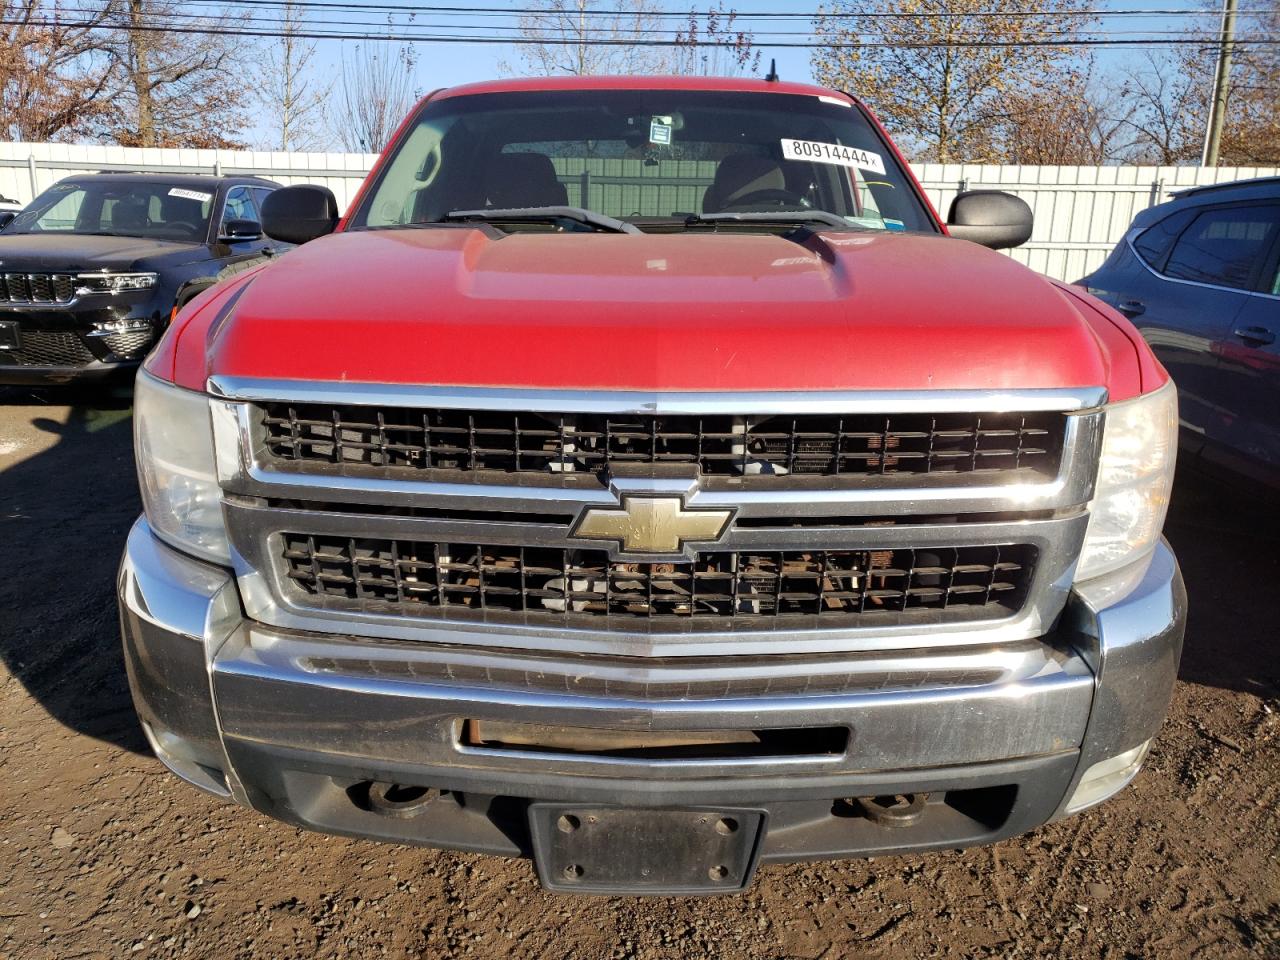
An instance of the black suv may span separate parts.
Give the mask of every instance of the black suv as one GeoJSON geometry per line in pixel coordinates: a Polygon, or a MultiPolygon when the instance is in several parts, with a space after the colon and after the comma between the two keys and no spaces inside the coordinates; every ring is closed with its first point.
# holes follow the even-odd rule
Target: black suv
{"type": "Polygon", "coordinates": [[[219,279],[288,248],[261,233],[259,203],[279,184],[257,177],[220,177],[178,174],[99,173],[65,178],[37,197],[0,233],[0,383],[57,383],[136,367],[154,343],[177,309],[219,279]]]}

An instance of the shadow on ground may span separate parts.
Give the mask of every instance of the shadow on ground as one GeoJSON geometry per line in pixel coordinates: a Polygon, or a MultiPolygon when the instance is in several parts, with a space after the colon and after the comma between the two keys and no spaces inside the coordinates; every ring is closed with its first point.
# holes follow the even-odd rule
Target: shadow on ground
{"type": "Polygon", "coordinates": [[[68,728],[135,752],[148,752],[132,707],[119,642],[114,585],[116,570],[127,532],[140,510],[131,444],[131,390],[103,385],[94,390],[0,388],[0,441],[34,436],[36,452],[23,459],[20,447],[13,464],[0,471],[0,555],[0,659],[43,709],[68,728]]]}
{"type": "Polygon", "coordinates": [[[1269,700],[1280,696],[1280,660],[1276,656],[1277,617],[1280,613],[1280,506],[1257,492],[1245,492],[1189,472],[1179,474],[1165,531],[1176,552],[1188,590],[1188,625],[1180,673],[1182,681],[1251,693],[1269,700]]]}

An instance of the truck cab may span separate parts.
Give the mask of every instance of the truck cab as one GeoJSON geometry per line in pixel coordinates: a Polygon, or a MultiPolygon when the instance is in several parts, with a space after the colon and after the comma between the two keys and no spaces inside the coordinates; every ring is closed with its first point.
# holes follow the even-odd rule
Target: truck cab
{"type": "Polygon", "coordinates": [[[182,779],[246,807],[317,831],[531,858],[546,888],[577,893],[709,894],[744,890],[760,863],[956,848],[1010,837],[1101,802],[1135,777],[1167,709],[1181,650],[1186,600],[1176,562],[1161,533],[1176,451],[1176,397],[1167,375],[1126,319],[1081,291],[1041,277],[993,250],[1027,239],[1030,211],[1004,193],[960,196],[943,223],[869,109],[845,93],[805,85],[741,79],[591,78],[486,83],[436,92],[414,108],[344,217],[322,187],[284,187],[263,202],[263,229],[298,251],[221,284],[182,311],[138,376],[134,430],[145,513],[130,534],[118,582],[126,661],[141,722],[160,760],[182,779]]]}

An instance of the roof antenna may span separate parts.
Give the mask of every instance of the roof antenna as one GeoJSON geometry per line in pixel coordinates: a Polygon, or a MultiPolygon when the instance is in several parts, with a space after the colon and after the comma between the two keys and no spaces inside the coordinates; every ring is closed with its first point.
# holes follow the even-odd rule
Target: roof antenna
{"type": "Polygon", "coordinates": [[[779,82],[780,78],[777,72],[776,65],[776,58],[771,58],[770,72],[764,78],[765,82],[779,82]]]}

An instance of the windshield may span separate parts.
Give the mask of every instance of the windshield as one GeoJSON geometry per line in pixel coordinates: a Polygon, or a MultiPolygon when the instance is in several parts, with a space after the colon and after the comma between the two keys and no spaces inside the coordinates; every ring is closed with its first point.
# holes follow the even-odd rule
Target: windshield
{"type": "Polygon", "coordinates": [[[109,235],[177,241],[204,242],[214,195],[212,191],[172,183],[112,181],[108,178],[89,182],[63,182],[55,185],[36,198],[5,230],[6,235],[43,233],[109,235]]]}
{"type": "Polygon", "coordinates": [[[438,222],[457,212],[574,206],[651,229],[714,214],[826,211],[852,227],[937,232],[933,221],[895,157],[859,108],[831,97],[767,93],[670,90],[586,90],[478,94],[429,102],[394,147],[373,186],[351,218],[352,228],[382,228],[438,222]]]}

